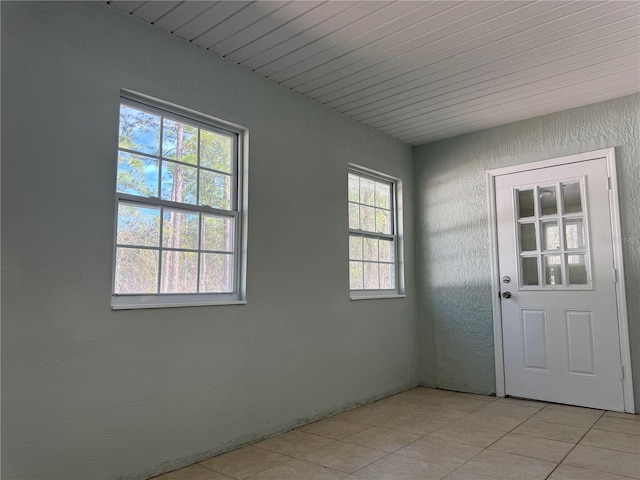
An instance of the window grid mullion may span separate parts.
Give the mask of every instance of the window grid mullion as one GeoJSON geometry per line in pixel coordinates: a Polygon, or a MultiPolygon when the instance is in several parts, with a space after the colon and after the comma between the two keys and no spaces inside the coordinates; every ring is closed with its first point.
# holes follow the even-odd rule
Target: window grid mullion
{"type": "Polygon", "coordinates": [[[383,239],[388,240],[394,240],[398,237],[396,235],[380,233],[376,232],[372,232],[364,230],[349,229],[349,234],[354,235],[360,235],[364,237],[373,238],[383,239]]]}
{"type": "Polygon", "coordinates": [[[157,293],[161,293],[161,281],[163,273],[163,268],[164,266],[162,260],[163,245],[164,223],[164,208],[165,207],[161,206],[160,211],[159,239],[158,268],[157,293]]]}
{"type": "Polygon", "coordinates": [[[196,291],[200,294],[200,275],[201,269],[202,247],[202,213],[200,213],[198,217],[198,240],[197,263],[197,269],[196,274],[197,278],[196,285],[196,291]]]}
{"type": "Polygon", "coordinates": [[[200,205],[200,190],[201,170],[200,163],[201,165],[200,156],[200,139],[201,131],[198,127],[197,134],[196,157],[197,170],[196,181],[196,196],[195,200],[196,204],[200,205]]]}
{"type": "Polygon", "coordinates": [[[161,206],[178,210],[192,212],[192,213],[201,212],[208,214],[220,216],[237,216],[238,212],[234,210],[219,209],[205,205],[202,205],[183,203],[166,200],[156,197],[146,197],[118,192],[117,197],[120,202],[141,204],[155,206],[161,206]]]}
{"type": "Polygon", "coordinates": [[[156,155],[125,148],[121,147],[118,147],[118,150],[122,152],[131,154],[150,158],[156,160],[160,162],[167,161],[178,164],[180,165],[207,171],[221,175],[232,177],[236,175],[223,171],[215,169],[208,167],[196,165],[186,162],[181,161],[174,159],[168,158],[161,155],[156,155]]]}

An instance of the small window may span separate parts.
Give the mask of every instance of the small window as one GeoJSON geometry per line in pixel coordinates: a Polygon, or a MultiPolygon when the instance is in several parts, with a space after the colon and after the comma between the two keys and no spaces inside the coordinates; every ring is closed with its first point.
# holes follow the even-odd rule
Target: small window
{"type": "Polygon", "coordinates": [[[116,192],[116,215],[112,309],[200,305],[223,303],[244,303],[244,248],[246,215],[243,210],[242,157],[243,131],[200,115],[188,113],[122,97],[120,108],[116,192]]]}
{"type": "Polygon", "coordinates": [[[348,176],[349,256],[349,280],[352,299],[397,296],[402,296],[404,292],[402,269],[401,227],[398,202],[400,185],[399,180],[368,170],[351,167],[348,176]]]}

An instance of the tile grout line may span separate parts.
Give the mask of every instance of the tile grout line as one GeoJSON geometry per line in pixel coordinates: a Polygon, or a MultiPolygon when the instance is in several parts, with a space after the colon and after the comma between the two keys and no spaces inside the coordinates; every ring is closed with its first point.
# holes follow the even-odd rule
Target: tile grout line
{"type": "Polygon", "coordinates": [[[563,457],[545,479],[548,479],[558,468],[574,450],[587,434],[592,430],[594,425],[604,416],[605,411],[602,411],[600,415],[597,418],[596,422],[590,427],[587,430],[567,453],[563,457]]]}
{"type": "MultiPolygon", "coordinates": [[[[538,413],[549,405],[545,405],[545,407],[541,407],[537,412],[533,413],[517,425],[510,430],[506,432],[499,438],[484,448],[479,452],[475,455],[464,462],[453,470],[448,474],[454,473],[465,465],[469,462],[489,449],[493,445],[510,433],[524,423],[529,420],[538,413]]],[[[503,453],[507,453],[529,459],[541,460],[534,457],[530,457],[523,455],[515,454],[517,453],[501,452],[503,453]]],[[[560,464],[559,461],[556,466],[549,475],[551,475],[560,464]]],[[[535,436],[530,438],[536,438],[535,436]]],[[[497,449],[492,451],[498,451],[497,449]]],[[[547,476],[545,479],[549,477],[547,476]]]]}

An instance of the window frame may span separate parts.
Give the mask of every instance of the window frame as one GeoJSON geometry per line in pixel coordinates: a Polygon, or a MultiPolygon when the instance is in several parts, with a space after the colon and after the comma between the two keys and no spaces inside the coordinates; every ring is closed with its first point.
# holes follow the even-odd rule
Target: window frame
{"type": "MultiPolygon", "coordinates": [[[[127,105],[172,120],[187,124],[198,128],[232,137],[232,162],[230,175],[232,189],[229,210],[202,205],[197,202],[193,204],[162,199],[162,193],[159,189],[157,197],[147,197],[117,191],[117,172],[116,171],[113,253],[112,258],[111,310],[216,305],[246,304],[247,227],[248,223],[247,201],[248,167],[248,130],[243,127],[167,102],[129,91],[123,90],[119,98],[118,107],[118,125],[122,105],[127,105]],[[199,215],[199,238],[202,234],[201,227],[202,217],[206,214],[233,219],[233,291],[226,293],[199,292],[179,293],[163,293],[158,290],[156,293],[115,293],[119,209],[120,204],[131,204],[160,209],[160,227],[162,226],[164,209],[176,210],[199,215]]],[[[121,148],[118,140],[116,161],[120,151],[145,156],[158,160],[158,174],[160,183],[162,177],[160,164],[164,161],[180,163],[163,156],[160,150],[156,156],[121,148]]],[[[199,171],[215,171],[217,170],[181,162],[183,165],[195,168],[198,175],[197,185],[200,185],[199,171]]],[[[158,246],[148,248],[158,251],[159,257],[163,251],[171,251],[172,247],[164,247],[161,235],[158,246]]],[[[207,253],[200,240],[197,249],[178,249],[182,251],[192,251],[198,254],[207,253]]],[[[162,275],[158,269],[158,279],[162,275]]]]}
{"type": "MultiPolygon", "coordinates": [[[[375,170],[350,163],[348,167],[347,184],[349,175],[353,174],[359,177],[389,184],[391,188],[391,206],[390,210],[392,218],[391,223],[392,230],[391,234],[351,228],[348,223],[348,245],[351,234],[359,236],[393,241],[394,259],[395,289],[351,289],[349,276],[349,291],[351,300],[395,298],[406,298],[404,275],[404,259],[403,205],[402,201],[403,191],[401,179],[375,170]]],[[[350,252],[348,247],[347,252],[348,263],[352,261],[350,257],[350,252]]],[[[351,202],[347,195],[347,211],[351,202]]],[[[379,258],[376,263],[380,264],[379,258]]],[[[350,267],[348,269],[350,275],[350,267]]]]}

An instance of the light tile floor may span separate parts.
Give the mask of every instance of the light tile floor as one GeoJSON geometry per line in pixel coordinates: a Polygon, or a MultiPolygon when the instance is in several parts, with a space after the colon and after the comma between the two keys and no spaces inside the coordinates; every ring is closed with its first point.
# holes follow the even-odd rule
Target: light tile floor
{"type": "Polygon", "coordinates": [[[640,479],[640,416],[524,400],[506,399],[423,388],[417,388],[262,441],[253,445],[159,476],[155,480],[500,480],[609,480],[640,479]]]}

